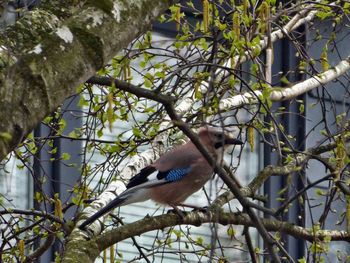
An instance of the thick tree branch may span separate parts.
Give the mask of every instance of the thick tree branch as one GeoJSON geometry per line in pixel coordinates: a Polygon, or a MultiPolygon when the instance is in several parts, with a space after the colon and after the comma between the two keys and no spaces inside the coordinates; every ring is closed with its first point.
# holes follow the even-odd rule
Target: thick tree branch
{"type": "Polygon", "coordinates": [[[26,135],[46,116],[56,109],[69,96],[75,93],[76,87],[94,74],[100,68],[108,62],[115,54],[143,32],[150,28],[153,21],[169,7],[171,0],[133,0],[127,1],[116,0],[110,1],[112,10],[103,10],[89,2],[81,6],[76,6],[75,11],[68,19],[64,20],[48,10],[37,8],[3,33],[0,56],[2,63],[0,71],[0,111],[2,115],[0,122],[0,161],[21,142],[26,135]]]}
{"type": "MultiPolygon", "coordinates": [[[[146,217],[138,221],[115,228],[90,240],[82,239],[76,239],[71,241],[71,246],[75,247],[77,251],[81,251],[77,257],[80,261],[66,260],[62,262],[86,262],[84,263],[94,262],[94,259],[104,250],[114,244],[131,237],[140,235],[149,231],[162,229],[178,225],[190,225],[199,226],[206,223],[215,222],[224,225],[232,224],[256,228],[256,223],[251,219],[249,215],[241,212],[233,213],[226,213],[220,210],[215,211],[199,212],[189,212],[183,218],[176,214],[168,214],[152,217],[146,217]]],[[[350,241],[350,234],[345,231],[333,230],[314,230],[302,227],[286,222],[270,219],[258,218],[268,231],[285,233],[296,238],[307,240],[311,242],[321,242],[325,237],[329,238],[333,241],[350,241]]]]}
{"type": "MultiPolygon", "coordinates": [[[[189,225],[199,226],[205,223],[216,222],[225,225],[231,224],[252,227],[256,228],[256,224],[250,217],[248,214],[238,212],[236,213],[230,213],[209,211],[205,213],[201,212],[190,212],[183,218],[175,214],[169,214],[152,217],[146,217],[136,222],[112,229],[90,241],[95,243],[99,250],[95,252],[99,254],[99,253],[113,244],[117,243],[132,236],[137,236],[146,232],[182,224],[189,225]]],[[[345,231],[331,230],[320,230],[314,231],[311,229],[305,228],[286,222],[269,219],[259,218],[259,219],[267,230],[285,233],[301,239],[307,240],[311,242],[316,241],[322,241],[325,237],[329,237],[334,241],[350,241],[350,234],[345,231]]]]}

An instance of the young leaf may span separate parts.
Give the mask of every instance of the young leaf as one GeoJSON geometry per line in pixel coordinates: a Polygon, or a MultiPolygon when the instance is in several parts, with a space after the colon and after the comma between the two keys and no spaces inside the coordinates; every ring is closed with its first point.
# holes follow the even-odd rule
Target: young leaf
{"type": "Polygon", "coordinates": [[[208,0],[203,0],[203,30],[204,32],[208,32],[209,24],[209,4],[208,0]]]}
{"type": "Polygon", "coordinates": [[[249,126],[247,129],[247,139],[251,149],[251,152],[254,152],[254,141],[255,143],[254,136],[254,128],[253,126],[249,126]]]}

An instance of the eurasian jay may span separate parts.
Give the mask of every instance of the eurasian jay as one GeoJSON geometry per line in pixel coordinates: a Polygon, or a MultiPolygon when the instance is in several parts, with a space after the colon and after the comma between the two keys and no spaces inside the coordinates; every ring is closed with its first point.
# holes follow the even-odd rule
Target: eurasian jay
{"type": "MultiPolygon", "coordinates": [[[[106,213],[115,208],[133,203],[145,201],[151,199],[156,202],[162,204],[166,204],[175,207],[182,204],[189,196],[201,189],[204,185],[213,176],[214,168],[205,159],[193,143],[190,141],[178,147],[177,147],[161,156],[157,161],[141,170],[138,174],[131,178],[126,187],[127,189],[106,206],[83,222],[78,228],[85,229],[85,227],[93,222],[106,213]]],[[[199,139],[211,155],[216,159],[217,163],[222,161],[222,157],[225,146],[236,144],[243,144],[240,140],[232,138],[224,132],[215,128],[206,126],[200,128],[198,132],[199,139]]]]}

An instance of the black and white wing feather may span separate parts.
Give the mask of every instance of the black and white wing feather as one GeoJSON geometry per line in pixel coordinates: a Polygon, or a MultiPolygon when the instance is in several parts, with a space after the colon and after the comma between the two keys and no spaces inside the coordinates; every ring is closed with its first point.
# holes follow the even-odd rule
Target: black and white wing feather
{"type": "Polygon", "coordinates": [[[133,203],[145,201],[149,199],[149,194],[148,189],[157,186],[174,182],[180,180],[187,175],[191,168],[190,167],[173,169],[166,171],[158,171],[155,167],[151,166],[147,166],[140,171],[140,173],[131,178],[129,182],[126,187],[127,189],[121,194],[113,200],[100,210],[90,217],[78,227],[81,229],[85,229],[85,227],[93,222],[111,210],[117,207],[133,203]]]}

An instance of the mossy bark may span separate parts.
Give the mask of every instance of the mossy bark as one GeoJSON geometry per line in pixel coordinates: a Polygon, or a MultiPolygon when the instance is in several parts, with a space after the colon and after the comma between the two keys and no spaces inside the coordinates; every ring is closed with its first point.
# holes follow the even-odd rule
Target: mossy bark
{"type": "Polygon", "coordinates": [[[0,48],[0,161],[19,144],[23,138],[35,128],[42,119],[63,103],[64,99],[75,93],[77,86],[85,81],[104,65],[119,51],[135,38],[150,28],[152,22],[170,6],[172,0],[108,0],[105,5],[94,5],[92,1],[66,1],[75,4],[71,10],[64,5],[60,10],[55,3],[44,2],[39,8],[34,10],[21,19],[13,26],[1,33],[0,48]]]}

